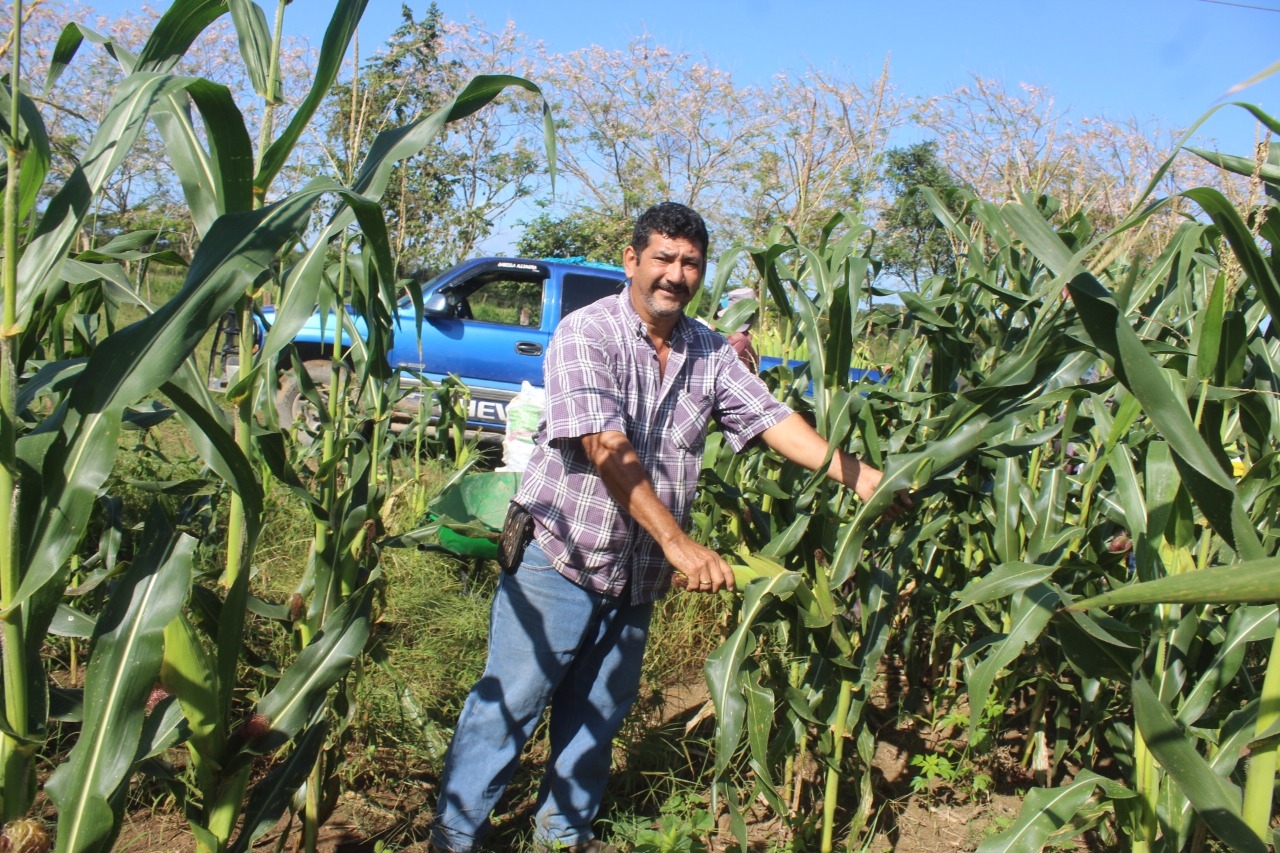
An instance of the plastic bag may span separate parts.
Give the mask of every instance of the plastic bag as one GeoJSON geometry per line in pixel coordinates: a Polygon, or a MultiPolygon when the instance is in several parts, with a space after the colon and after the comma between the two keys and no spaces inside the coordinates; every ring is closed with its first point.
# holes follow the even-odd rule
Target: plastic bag
{"type": "Polygon", "coordinates": [[[503,442],[503,464],[498,471],[525,471],[534,447],[534,436],[537,430],[545,404],[545,390],[533,386],[528,381],[524,381],[520,391],[507,406],[506,432],[503,442]]]}

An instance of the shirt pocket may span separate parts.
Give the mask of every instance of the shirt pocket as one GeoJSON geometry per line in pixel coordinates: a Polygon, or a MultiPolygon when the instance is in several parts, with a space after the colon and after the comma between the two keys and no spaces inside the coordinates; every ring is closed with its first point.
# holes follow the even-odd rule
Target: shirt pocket
{"type": "Polygon", "coordinates": [[[693,392],[681,391],[677,398],[672,418],[672,436],[677,446],[688,451],[702,451],[712,410],[713,400],[712,395],[693,392]]]}

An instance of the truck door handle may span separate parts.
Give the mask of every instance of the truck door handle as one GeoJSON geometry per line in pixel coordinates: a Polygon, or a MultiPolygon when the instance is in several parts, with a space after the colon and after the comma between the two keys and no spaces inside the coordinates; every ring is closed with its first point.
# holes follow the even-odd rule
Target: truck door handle
{"type": "Polygon", "coordinates": [[[532,356],[537,356],[542,354],[543,348],[539,343],[527,342],[519,342],[515,345],[515,349],[518,354],[532,356]]]}

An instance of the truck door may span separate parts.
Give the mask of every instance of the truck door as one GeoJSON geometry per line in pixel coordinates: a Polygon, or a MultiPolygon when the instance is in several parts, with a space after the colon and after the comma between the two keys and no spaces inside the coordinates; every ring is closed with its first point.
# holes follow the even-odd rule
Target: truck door
{"type": "Polygon", "coordinates": [[[391,361],[396,365],[418,370],[434,382],[449,374],[457,374],[472,391],[472,420],[499,424],[505,421],[505,405],[526,380],[541,386],[543,360],[553,321],[545,308],[547,271],[542,264],[491,259],[461,271],[458,277],[427,293],[429,311],[424,319],[420,340],[415,337],[412,307],[404,304],[399,312],[391,361]]]}

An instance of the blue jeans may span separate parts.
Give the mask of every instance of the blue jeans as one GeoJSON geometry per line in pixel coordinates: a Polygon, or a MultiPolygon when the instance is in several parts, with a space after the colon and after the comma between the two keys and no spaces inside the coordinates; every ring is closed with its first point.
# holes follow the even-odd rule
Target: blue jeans
{"type": "Polygon", "coordinates": [[[489,817],[517,766],[519,755],[549,703],[550,754],[538,796],[535,838],[550,847],[585,844],[594,837],[590,826],[600,806],[611,762],[612,740],[636,697],[653,604],[632,605],[626,592],[617,599],[581,588],[560,575],[536,543],[529,543],[518,571],[501,577],[491,611],[489,649],[485,671],[466,700],[446,758],[432,840],[438,846],[459,853],[471,853],[490,827],[489,817]]]}

